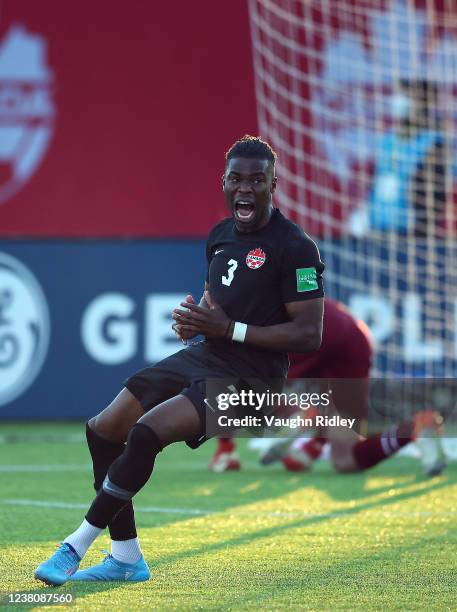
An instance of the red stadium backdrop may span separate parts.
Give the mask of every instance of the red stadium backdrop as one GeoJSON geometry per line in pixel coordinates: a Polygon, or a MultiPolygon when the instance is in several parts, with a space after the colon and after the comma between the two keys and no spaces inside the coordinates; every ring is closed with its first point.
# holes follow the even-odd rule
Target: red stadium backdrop
{"type": "MultiPolygon", "coordinates": [[[[232,0],[228,3],[206,0],[163,3],[156,0],[137,0],[129,5],[119,0],[81,0],[71,3],[60,0],[3,0],[0,18],[0,237],[204,237],[211,226],[226,213],[219,181],[223,166],[223,151],[244,132],[257,132],[256,109],[251,40],[247,0],[232,0]]],[[[341,207],[342,190],[336,173],[320,159],[309,134],[302,144],[311,157],[297,170],[292,159],[281,158],[312,184],[325,186],[327,212],[334,221],[344,216],[341,207]]],[[[314,70],[322,73],[325,44],[348,26],[335,18],[328,29],[319,28],[323,17],[317,1],[311,14],[315,27],[312,44],[315,51],[314,70]]],[[[306,189],[307,216],[306,229],[313,235],[322,236],[322,200],[320,189],[306,189]]],[[[350,27],[370,48],[370,34],[366,19],[351,21],[350,27]]],[[[300,94],[309,105],[311,93],[307,84],[302,82],[300,94]]],[[[307,115],[303,121],[318,133],[323,130],[307,115]]],[[[352,199],[357,200],[360,184],[351,180],[352,199]]],[[[363,0],[347,0],[347,7],[357,7],[363,0]]],[[[289,198],[295,199],[294,186],[286,185],[289,198]]],[[[432,31],[431,38],[439,40],[441,33],[432,31]]],[[[311,68],[305,64],[299,68],[305,73],[311,68]]],[[[436,2],[435,7],[439,14],[443,4],[436,2]]],[[[352,167],[355,179],[360,167],[352,167]]],[[[414,3],[419,10],[424,2],[414,3]]]]}
{"type": "MultiPolygon", "coordinates": [[[[438,231],[427,242],[427,258],[408,240],[349,236],[343,222],[353,202],[364,201],[372,178],[373,148],[353,146],[361,127],[367,144],[390,123],[379,114],[372,73],[388,75],[391,56],[408,72],[423,65],[409,60],[408,45],[400,49],[392,37],[399,11],[413,24],[405,41],[414,41],[415,56],[433,58],[446,69],[442,97],[450,155],[448,171],[453,182],[457,174],[457,110],[457,34],[454,4],[429,0],[439,18],[445,5],[447,20],[432,20],[435,27],[424,29],[420,0],[341,0],[337,2],[266,0],[248,0],[205,0],[161,2],[157,0],[0,0],[0,346],[0,418],[85,418],[111,398],[126,375],[177,350],[168,315],[184,294],[200,292],[205,271],[204,239],[211,226],[226,214],[220,179],[224,166],[223,152],[243,133],[257,133],[257,120],[280,154],[280,186],[275,202],[316,237],[327,265],[326,284],[328,295],[346,302],[357,316],[368,322],[376,342],[376,373],[454,376],[457,366],[455,275],[455,240],[450,232],[443,241],[438,231]],[[359,17],[373,5],[382,7],[369,20],[359,17]],[[290,55],[293,41],[303,53],[300,61],[290,55]],[[60,397],[72,388],[72,400],[62,407],[60,397]],[[290,174],[303,189],[300,203],[290,174]],[[300,123],[302,136],[290,126],[290,119],[300,123]],[[75,385],[75,381],[97,381],[97,385],[75,385]],[[260,20],[252,19],[258,4],[260,20]],[[254,83],[253,58],[258,76],[254,83]]],[[[387,82],[385,96],[387,102],[393,86],[387,82]]],[[[426,70],[435,75],[431,61],[426,70]]]]}
{"type": "Polygon", "coordinates": [[[248,11],[246,0],[231,0],[229,4],[210,0],[167,2],[136,0],[132,3],[109,0],[81,0],[72,3],[59,0],[3,0],[0,18],[0,235],[4,237],[26,236],[30,237],[203,236],[225,212],[220,186],[224,151],[238,136],[257,129],[248,11]]]}

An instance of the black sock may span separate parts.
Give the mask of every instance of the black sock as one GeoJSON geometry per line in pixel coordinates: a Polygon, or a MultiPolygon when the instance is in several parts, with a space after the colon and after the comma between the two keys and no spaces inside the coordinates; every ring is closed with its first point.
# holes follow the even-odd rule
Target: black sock
{"type": "MultiPolygon", "coordinates": [[[[111,465],[125,450],[125,444],[112,442],[103,438],[86,424],[86,437],[89,450],[92,458],[94,478],[94,487],[97,492],[101,489],[104,480],[111,465]]],[[[130,500],[114,517],[111,521],[108,526],[111,538],[119,541],[131,539],[137,537],[133,505],[130,500]]]]}
{"type": "Polygon", "coordinates": [[[115,461],[110,467],[102,488],[93,502],[86,516],[86,520],[93,525],[104,529],[120,511],[129,503],[131,499],[148,481],[154,467],[155,458],[162,449],[162,444],[152,429],[143,424],[136,423],[129,434],[124,452],[115,461]]]}

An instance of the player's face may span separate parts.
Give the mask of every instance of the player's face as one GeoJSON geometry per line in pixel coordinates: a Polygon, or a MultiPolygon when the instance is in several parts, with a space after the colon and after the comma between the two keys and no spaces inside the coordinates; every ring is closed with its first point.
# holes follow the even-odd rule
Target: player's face
{"type": "Polygon", "coordinates": [[[229,208],[237,227],[241,231],[254,231],[267,223],[271,213],[272,203],[272,194],[275,190],[276,182],[273,164],[267,160],[240,158],[233,158],[228,161],[223,179],[223,190],[229,208]]]}

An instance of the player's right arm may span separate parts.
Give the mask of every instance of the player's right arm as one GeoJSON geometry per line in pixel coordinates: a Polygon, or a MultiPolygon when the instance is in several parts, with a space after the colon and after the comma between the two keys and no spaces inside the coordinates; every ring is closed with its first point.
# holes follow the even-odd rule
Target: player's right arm
{"type": "MultiPolygon", "coordinates": [[[[180,322],[180,315],[178,309],[173,309],[172,317],[176,323],[173,323],[172,327],[178,339],[182,341],[185,345],[187,341],[199,335],[198,332],[186,330],[180,322]]],[[[208,283],[205,280],[205,286],[204,291],[198,305],[203,308],[209,308],[209,307],[205,299],[205,292],[208,291],[209,287],[208,283]]],[[[192,295],[188,294],[185,299],[185,302],[195,304],[195,301],[192,295]]]]}
{"type": "MultiPolygon", "coordinates": [[[[182,318],[182,311],[176,308],[172,313],[172,317],[174,321],[172,328],[175,332],[177,338],[181,340],[183,344],[187,344],[187,341],[201,334],[200,332],[183,325],[184,322],[182,318]]],[[[211,259],[211,239],[213,231],[221,224],[217,224],[210,233],[206,245],[207,270],[204,291],[199,302],[198,306],[202,308],[209,309],[209,306],[205,299],[205,292],[209,291],[209,266],[211,259]]],[[[184,301],[185,303],[197,305],[192,295],[187,295],[184,301]]]]}

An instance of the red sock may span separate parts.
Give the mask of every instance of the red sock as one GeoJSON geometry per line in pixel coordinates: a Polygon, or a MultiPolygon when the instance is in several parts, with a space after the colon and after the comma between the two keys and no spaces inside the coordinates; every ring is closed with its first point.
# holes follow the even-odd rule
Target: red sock
{"type": "Polygon", "coordinates": [[[321,454],[323,447],[327,441],[326,437],[322,436],[315,436],[302,445],[302,449],[314,460],[318,459],[321,454]]]}
{"type": "Polygon", "coordinates": [[[217,451],[220,452],[230,453],[234,451],[235,449],[235,443],[233,439],[231,438],[219,438],[218,441],[218,447],[217,451]]]}
{"type": "Polygon", "coordinates": [[[402,447],[412,441],[412,435],[414,427],[413,422],[409,421],[398,426],[392,427],[379,435],[371,436],[365,440],[357,442],[353,449],[354,458],[359,468],[363,470],[370,468],[396,453],[402,447]]]}

